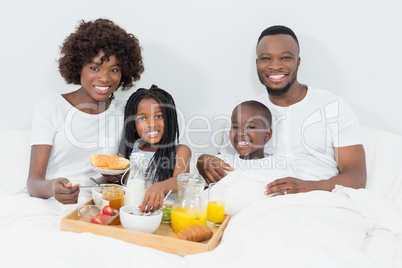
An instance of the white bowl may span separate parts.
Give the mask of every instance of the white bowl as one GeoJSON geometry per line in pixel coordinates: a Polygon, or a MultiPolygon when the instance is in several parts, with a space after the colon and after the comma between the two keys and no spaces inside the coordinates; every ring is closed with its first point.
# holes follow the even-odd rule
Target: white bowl
{"type": "Polygon", "coordinates": [[[102,188],[100,187],[96,187],[92,188],[92,196],[94,204],[100,206],[102,203],[102,188]]]}
{"type": "Polygon", "coordinates": [[[132,205],[128,205],[120,208],[120,220],[122,225],[124,229],[140,232],[148,233],[152,233],[158,228],[161,223],[162,216],[162,212],[159,210],[154,211],[149,216],[143,215],[135,215],[139,214],[139,210],[138,206],[132,205]]]}

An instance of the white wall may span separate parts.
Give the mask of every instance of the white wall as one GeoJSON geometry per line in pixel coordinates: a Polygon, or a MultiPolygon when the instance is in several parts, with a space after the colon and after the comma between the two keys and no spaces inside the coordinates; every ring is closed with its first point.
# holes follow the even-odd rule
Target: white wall
{"type": "Polygon", "coordinates": [[[253,98],[264,92],[264,87],[259,83],[255,69],[255,47],[257,38],[262,30],[274,24],[283,24],[293,29],[299,37],[302,61],[299,73],[299,82],[326,89],[344,97],[355,111],[362,125],[381,129],[402,135],[402,125],[399,117],[402,113],[400,79],[402,75],[402,2],[395,0],[340,0],[331,2],[307,0],[282,0],[226,1],[206,0],[200,1],[178,0],[174,1],[162,0],[146,1],[134,0],[94,1],[70,0],[66,1],[40,0],[34,1],[25,0],[21,1],[8,1],[0,17],[1,48],[0,81],[2,96],[0,129],[30,129],[31,113],[36,102],[45,95],[54,92],[62,93],[75,90],[77,86],[67,86],[59,74],[56,61],[59,55],[59,46],[67,35],[74,30],[80,19],[91,20],[100,17],[109,18],[138,37],[143,48],[144,63],[146,70],[134,89],[117,96],[125,99],[138,87],[148,87],[153,83],[169,91],[175,98],[178,107],[185,116],[185,126],[199,133],[187,132],[189,139],[184,135],[183,142],[191,145],[194,153],[203,152],[215,153],[217,149],[211,144],[211,138],[224,124],[223,120],[217,120],[216,116],[228,116],[235,105],[241,100],[253,98]],[[203,128],[204,133],[193,128],[203,128]],[[206,130],[209,121],[211,129],[206,130]]]}

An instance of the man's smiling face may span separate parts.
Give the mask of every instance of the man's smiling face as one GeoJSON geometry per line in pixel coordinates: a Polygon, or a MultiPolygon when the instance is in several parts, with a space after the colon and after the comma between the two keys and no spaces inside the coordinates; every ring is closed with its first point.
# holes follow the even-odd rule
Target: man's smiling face
{"type": "Polygon", "coordinates": [[[269,35],[262,38],[257,47],[257,57],[256,62],[258,75],[261,83],[266,86],[269,95],[280,96],[286,93],[297,79],[297,73],[300,62],[299,52],[299,48],[292,36],[284,34],[278,34],[276,35],[269,35]]]}

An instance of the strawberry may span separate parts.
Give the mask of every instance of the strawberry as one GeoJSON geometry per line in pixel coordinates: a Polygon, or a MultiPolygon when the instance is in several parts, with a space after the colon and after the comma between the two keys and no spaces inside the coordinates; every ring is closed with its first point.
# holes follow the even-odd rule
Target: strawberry
{"type": "Polygon", "coordinates": [[[90,222],[93,223],[103,225],[103,221],[101,219],[94,217],[92,218],[91,218],[90,222]]]}
{"type": "Polygon", "coordinates": [[[103,210],[102,208],[102,213],[108,215],[113,215],[114,213],[113,208],[112,208],[109,206],[104,206],[103,210]]]}
{"type": "Polygon", "coordinates": [[[103,224],[106,224],[110,219],[110,215],[99,213],[95,216],[95,217],[101,220],[103,224]]]}

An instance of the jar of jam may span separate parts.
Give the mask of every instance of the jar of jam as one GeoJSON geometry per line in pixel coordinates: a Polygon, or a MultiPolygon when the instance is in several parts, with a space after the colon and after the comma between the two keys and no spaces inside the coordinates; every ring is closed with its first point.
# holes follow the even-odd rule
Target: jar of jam
{"type": "MultiPolygon", "coordinates": [[[[102,204],[103,206],[108,205],[113,208],[119,211],[122,206],[123,206],[124,196],[124,190],[123,186],[111,184],[109,184],[108,187],[104,187],[103,191],[102,192],[102,204]]],[[[109,225],[117,225],[121,224],[119,216],[112,221],[109,225]]]]}

